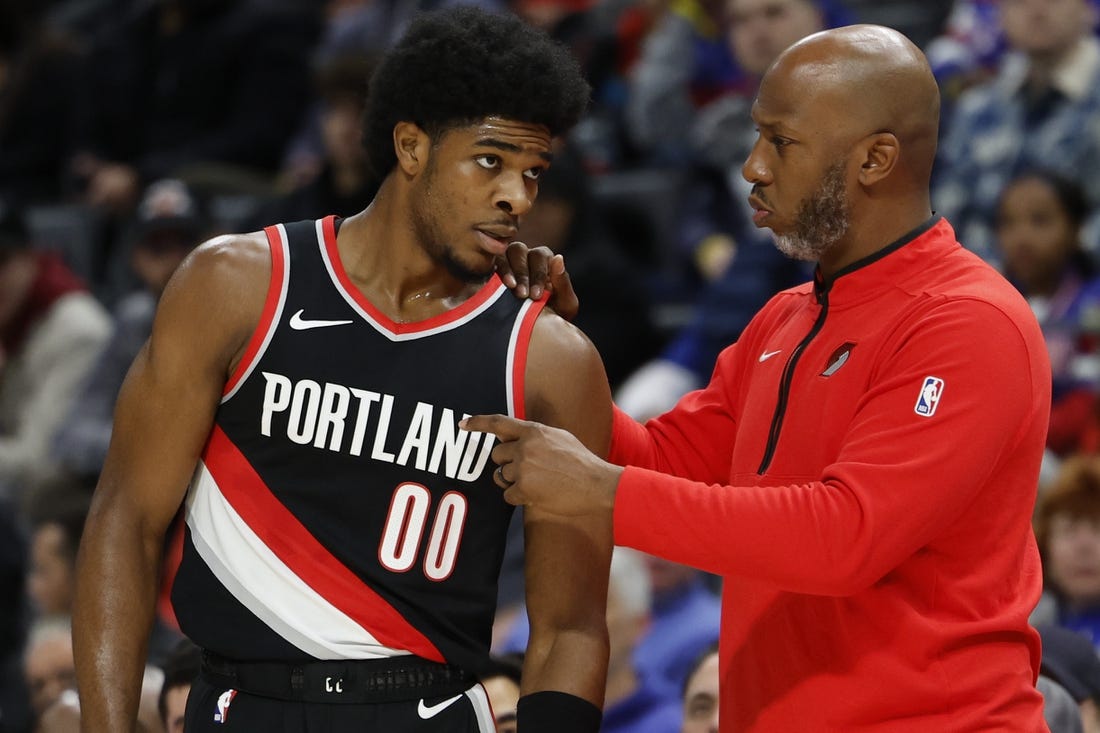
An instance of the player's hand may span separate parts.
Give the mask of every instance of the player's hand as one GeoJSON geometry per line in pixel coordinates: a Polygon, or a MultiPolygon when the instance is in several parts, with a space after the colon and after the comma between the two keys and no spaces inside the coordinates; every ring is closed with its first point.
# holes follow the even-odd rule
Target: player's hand
{"type": "Polygon", "coordinates": [[[506,286],[510,288],[517,297],[539,299],[545,290],[550,294],[548,304],[556,313],[571,322],[579,310],[579,301],[573,289],[562,255],[553,253],[547,246],[529,248],[524,242],[516,241],[510,244],[504,256],[497,258],[495,264],[497,272],[506,286]]]}
{"type": "Polygon", "coordinates": [[[465,430],[495,434],[500,442],[492,450],[491,458],[499,466],[494,472],[494,480],[504,491],[504,499],[512,505],[527,505],[552,514],[574,516],[612,511],[618,481],[623,469],[601,460],[568,431],[501,415],[483,415],[467,418],[459,424],[465,430]]]}

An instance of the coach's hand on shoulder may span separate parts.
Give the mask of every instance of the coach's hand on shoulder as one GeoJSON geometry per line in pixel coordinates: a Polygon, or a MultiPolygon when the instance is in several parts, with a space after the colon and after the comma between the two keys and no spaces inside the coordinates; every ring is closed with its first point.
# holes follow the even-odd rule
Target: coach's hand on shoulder
{"type": "Polygon", "coordinates": [[[562,255],[553,253],[547,246],[529,247],[523,242],[515,241],[510,244],[504,256],[498,257],[496,261],[496,270],[504,283],[518,298],[540,299],[544,291],[549,293],[548,305],[566,320],[573,321],[579,309],[579,301],[573,289],[562,255]]]}

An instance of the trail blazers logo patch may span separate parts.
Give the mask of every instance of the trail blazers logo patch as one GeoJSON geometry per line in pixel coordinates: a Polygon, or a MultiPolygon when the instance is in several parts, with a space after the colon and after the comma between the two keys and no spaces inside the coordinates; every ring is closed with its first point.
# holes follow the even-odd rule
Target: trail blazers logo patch
{"type": "Polygon", "coordinates": [[[932,416],[936,410],[942,395],[945,382],[941,379],[933,376],[929,376],[924,379],[914,410],[919,415],[926,417],[932,416]]]}
{"type": "Polygon", "coordinates": [[[850,357],[852,350],[855,348],[856,344],[852,342],[845,342],[834,351],[827,361],[825,368],[820,376],[829,377],[836,373],[847,361],[850,357]]]}

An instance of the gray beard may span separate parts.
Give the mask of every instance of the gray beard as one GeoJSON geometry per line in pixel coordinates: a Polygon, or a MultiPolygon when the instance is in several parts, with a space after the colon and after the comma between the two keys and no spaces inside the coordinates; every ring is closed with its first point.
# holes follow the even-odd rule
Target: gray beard
{"type": "Polygon", "coordinates": [[[803,261],[816,261],[848,232],[850,221],[850,214],[845,187],[844,163],[838,161],[827,169],[817,190],[800,204],[795,220],[794,232],[775,236],[775,243],[780,252],[793,259],[803,261]]]}

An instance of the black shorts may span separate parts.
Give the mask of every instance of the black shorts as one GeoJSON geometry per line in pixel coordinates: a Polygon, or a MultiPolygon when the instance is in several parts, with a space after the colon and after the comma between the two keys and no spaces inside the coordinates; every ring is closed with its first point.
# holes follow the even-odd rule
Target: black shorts
{"type": "MultiPolygon", "coordinates": [[[[475,681],[463,690],[425,690],[423,697],[408,694],[408,689],[399,695],[400,699],[366,702],[321,702],[310,700],[287,699],[229,687],[224,676],[212,673],[204,666],[188,697],[185,726],[186,733],[229,733],[233,731],[273,733],[495,733],[493,715],[484,689],[475,681]]],[[[334,699],[340,697],[333,682],[326,680],[322,684],[331,688],[334,699]]]]}

